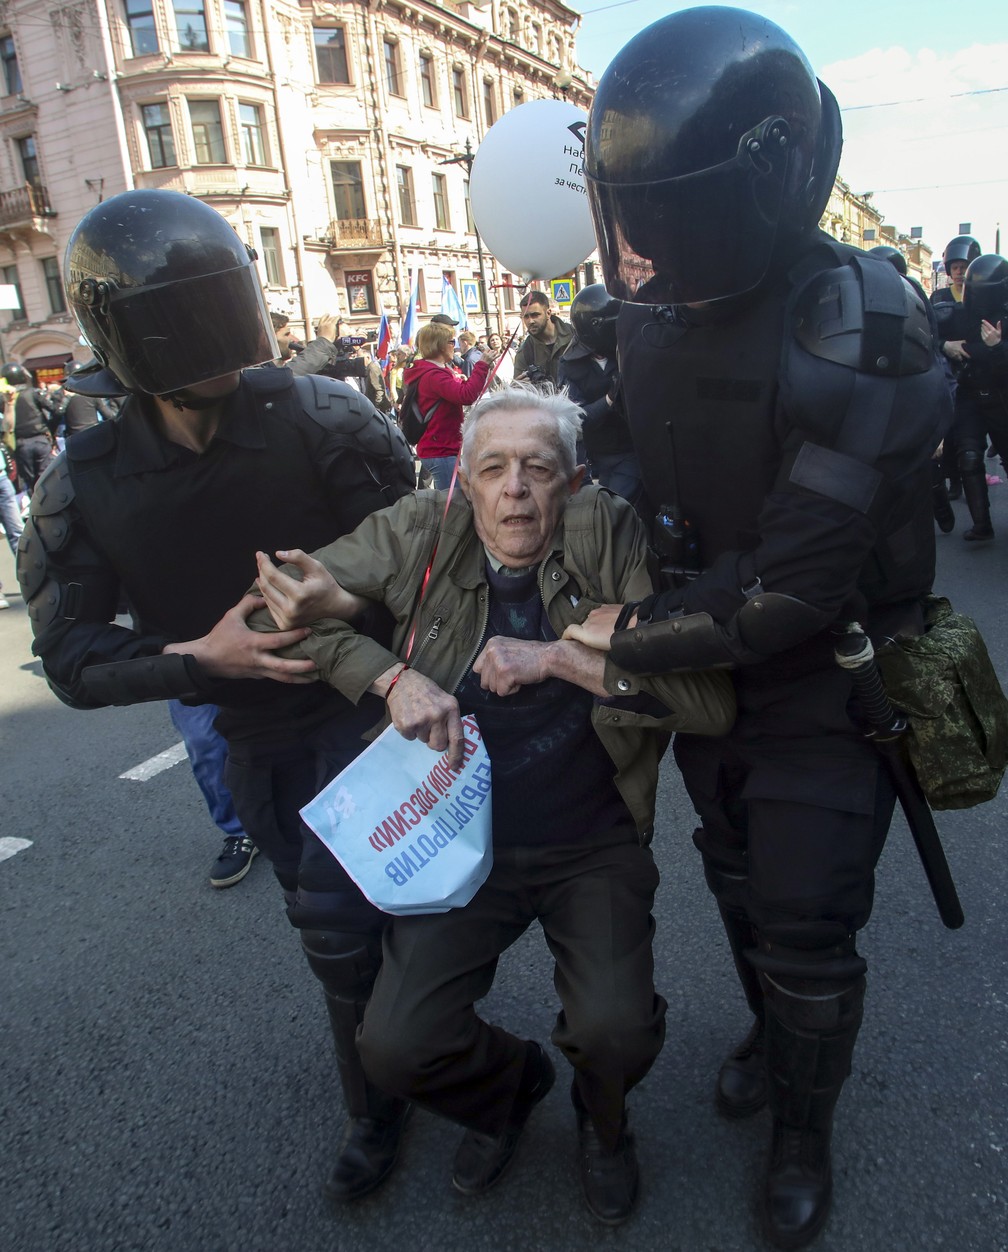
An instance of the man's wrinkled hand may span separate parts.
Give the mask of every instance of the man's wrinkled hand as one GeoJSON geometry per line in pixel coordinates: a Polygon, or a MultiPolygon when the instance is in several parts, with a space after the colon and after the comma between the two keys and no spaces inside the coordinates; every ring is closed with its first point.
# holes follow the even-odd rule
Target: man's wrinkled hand
{"type": "MultiPolygon", "coordinates": [[[[611,644],[611,637],[614,632],[616,622],[622,610],[622,605],[604,605],[592,611],[583,623],[569,625],[564,632],[563,639],[581,643],[596,650],[609,652],[611,644]]],[[[632,625],[636,622],[634,616],[628,625],[632,625]]]]}
{"type": "Polygon", "coordinates": [[[302,628],[271,633],[262,633],[251,629],[247,624],[248,617],[266,604],[262,597],[248,593],[240,602],[226,613],[208,634],[197,640],[167,645],[163,652],[192,655],[206,673],[215,677],[234,679],[270,679],[283,683],[302,684],[317,681],[316,666],[310,659],[286,659],[275,654],[280,650],[300,642],[311,632],[302,628]]]}
{"type": "Polygon", "coordinates": [[[520,640],[496,636],[488,641],[473,666],[473,672],[479,675],[483,689],[500,696],[511,696],[523,687],[541,682],[550,676],[548,665],[548,651],[551,645],[545,642],[520,640]]]}
{"type": "MultiPolygon", "coordinates": [[[[406,669],[396,681],[387,700],[387,706],[395,729],[407,740],[419,739],[435,752],[448,752],[448,762],[451,768],[458,770],[464,761],[463,744],[464,738],[458,701],[429,678],[411,669],[406,669]]],[[[383,674],[376,685],[384,687],[378,694],[384,694],[397,671],[398,667],[383,674]]]]}
{"type": "Polygon", "coordinates": [[[277,567],[265,552],[256,552],[259,590],[276,624],[283,630],[305,627],[324,618],[352,619],[366,603],[346,591],[319,561],[300,550],[277,551],[278,557],[300,571],[300,579],[277,567]]]}

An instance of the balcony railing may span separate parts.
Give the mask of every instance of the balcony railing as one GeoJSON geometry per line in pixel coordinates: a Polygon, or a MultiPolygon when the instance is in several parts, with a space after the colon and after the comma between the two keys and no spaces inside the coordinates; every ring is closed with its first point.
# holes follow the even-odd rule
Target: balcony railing
{"type": "Polygon", "coordinates": [[[352,249],[364,247],[381,248],[385,242],[380,221],[367,219],[335,219],[329,223],[325,235],[326,240],[332,247],[342,249],[352,249]]]}
{"type": "Polygon", "coordinates": [[[39,217],[53,216],[54,212],[48,199],[47,189],[43,186],[26,184],[22,187],[0,192],[0,225],[10,225],[39,217]]]}

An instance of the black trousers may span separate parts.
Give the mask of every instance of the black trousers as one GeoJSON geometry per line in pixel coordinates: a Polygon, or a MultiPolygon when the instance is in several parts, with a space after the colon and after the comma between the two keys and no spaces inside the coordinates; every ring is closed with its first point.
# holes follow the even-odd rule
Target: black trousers
{"type": "Polygon", "coordinates": [[[365,745],[360,735],[376,721],[373,708],[334,718],[308,729],[292,740],[267,747],[230,742],[225,777],[244,830],[270,862],[284,891],[292,924],[299,929],[333,930],[380,936],[388,917],[368,902],[335,858],[300,818],[300,810],[359,754],[365,745]]]}
{"type": "Polygon", "coordinates": [[[764,666],[736,674],[739,711],[734,731],[719,740],[678,734],[673,750],[703,827],[704,852],[728,873],[745,878],[741,904],[755,929],[793,948],[813,950],[835,944],[839,932],[854,933],[867,923],[873,904],[875,868],[884,845],[895,804],[895,794],[881,758],[855,727],[848,712],[850,682],[838,668],[792,676],[776,674],[764,666]]]}
{"type": "Polygon", "coordinates": [[[650,851],[629,840],[604,847],[495,848],[495,864],[487,881],[468,906],[444,914],[395,918],[386,933],[383,962],[357,1044],[371,1082],[473,1129],[497,1136],[505,1129],[520,1084],[526,1053],[524,1041],[478,1017],[474,1005],[490,991],[500,955],[537,919],[555,961],[554,983],[562,1005],[551,1037],[574,1068],[578,1092],[604,1142],[614,1147],[623,1122],[625,1094],[646,1075],[663,1044],[666,1003],[654,990],[651,910],[659,876],[650,851]]]}
{"type": "Polygon", "coordinates": [[[45,435],[19,439],[16,444],[14,456],[20,483],[23,490],[30,496],[38,479],[48,466],[52,459],[53,451],[52,441],[45,435]]]}

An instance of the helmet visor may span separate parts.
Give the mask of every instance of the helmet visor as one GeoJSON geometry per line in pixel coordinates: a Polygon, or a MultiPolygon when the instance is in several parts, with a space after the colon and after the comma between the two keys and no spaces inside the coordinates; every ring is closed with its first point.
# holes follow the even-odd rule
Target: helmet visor
{"type": "Polygon", "coordinates": [[[781,220],[789,163],[789,128],[784,120],[774,117],[742,137],[736,158],[682,177],[644,183],[609,183],[585,174],[607,290],[615,297],[645,303],[702,303],[741,295],[758,287],[769,270],[781,220]]]}
{"type": "Polygon", "coordinates": [[[108,357],[107,364],[130,390],[155,395],[171,393],[279,357],[280,353],[255,268],[250,265],[181,281],[112,292],[104,328],[108,343],[92,344],[108,357]]]}

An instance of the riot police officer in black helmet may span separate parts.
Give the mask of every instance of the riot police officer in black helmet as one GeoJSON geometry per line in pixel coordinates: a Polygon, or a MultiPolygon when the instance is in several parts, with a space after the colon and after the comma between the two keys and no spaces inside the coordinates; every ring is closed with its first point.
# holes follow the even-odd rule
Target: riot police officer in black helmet
{"type": "Polygon", "coordinates": [[[955,427],[963,492],[973,524],[962,536],[969,542],[993,539],[985,464],[987,436],[1003,459],[1008,453],[1008,346],[1003,335],[1008,328],[1008,262],[998,254],[976,256],[965,272],[961,312],[961,363],[958,373],[955,400],[955,427]]]}
{"type": "MultiPolygon", "coordinates": [[[[943,251],[943,269],[949,281],[946,285],[934,288],[930,296],[936,320],[939,346],[943,355],[946,376],[954,395],[959,372],[964,364],[962,314],[963,282],[968,265],[981,254],[981,247],[976,239],[968,235],[959,235],[950,240],[943,251]]],[[[945,438],[942,465],[943,475],[948,481],[950,499],[958,499],[962,492],[957,426],[956,422],[945,438]]]]}
{"type": "MultiPolygon", "coordinates": [[[[246,623],[263,600],[246,592],[257,576],[257,553],[317,546],[353,529],[365,516],[412,489],[413,460],[400,432],[357,391],[334,380],[256,366],[279,355],[250,250],[221,215],[201,201],[175,192],[143,190],[121,193],[90,210],[71,235],[64,268],[68,303],[97,359],[67,380],[69,391],[128,397],[119,416],[78,432],[38,483],[18,555],[18,574],[46,677],[59,698],[79,710],[165,698],[220,706],[216,727],[228,743],[227,782],[246,833],[271,861],[310,966],[323,985],[349,1118],[347,1141],[326,1187],[333,1199],[351,1199],[377,1186],[393,1166],[407,1107],[368,1085],[356,1053],[355,1033],[379,965],[383,919],[300,822],[298,810],[361,749],[361,735],[381,717],[380,701],[358,709],[313,677],[311,665],[285,659],[278,649],[303,637],[302,631],[261,634],[246,623]],[[121,593],[131,606],[132,626],[115,622],[121,593]]],[[[235,1079],[245,1082],[246,1064],[234,1068],[235,1079]]]]}
{"type": "Polygon", "coordinates": [[[571,636],[609,650],[618,664],[642,673],[732,665],[739,707],[737,727],[722,740],[677,736],[674,752],[702,824],[694,835],[753,1018],[750,1034],[721,1066],[716,1085],[717,1108],[728,1118],[748,1117],[769,1102],[774,1132],[760,1202],[767,1235],[781,1248],[801,1247],[823,1227],[831,1200],[831,1125],[861,1023],[866,964],[855,941],[871,912],[875,867],[891,818],[895,796],[882,760],[849,717],[850,681],[834,662],[834,628],[859,620],[873,633],[921,630],[920,597],[930,589],[935,561],[928,464],[950,418],[949,398],[933,348],[933,323],[926,297],[898,273],[817,231],[837,170],[842,139],[838,104],[790,37],[767,19],[743,10],[711,7],[682,10],[653,23],[620,51],[600,79],[585,134],[585,174],[607,289],[626,300],[616,326],[625,407],[650,498],[660,505],[653,538],[664,559],[665,590],[637,605],[598,608],[571,636]]]}
{"type": "Polygon", "coordinates": [[[890,245],[877,245],[867,251],[867,255],[879,260],[888,261],[904,278],[908,275],[906,259],[901,250],[890,245]]]}

